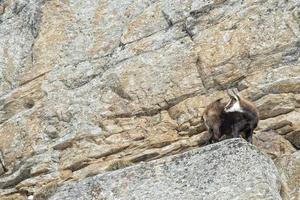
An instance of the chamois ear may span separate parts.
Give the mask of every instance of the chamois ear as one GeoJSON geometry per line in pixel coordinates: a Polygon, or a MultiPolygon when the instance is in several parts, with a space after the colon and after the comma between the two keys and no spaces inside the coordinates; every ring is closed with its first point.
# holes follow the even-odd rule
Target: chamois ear
{"type": "Polygon", "coordinates": [[[233,94],[232,89],[227,89],[226,91],[229,97],[234,97],[233,94]]]}

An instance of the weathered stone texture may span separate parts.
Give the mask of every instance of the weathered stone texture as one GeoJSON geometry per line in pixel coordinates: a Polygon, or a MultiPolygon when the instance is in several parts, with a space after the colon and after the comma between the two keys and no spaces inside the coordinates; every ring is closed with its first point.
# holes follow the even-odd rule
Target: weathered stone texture
{"type": "Polygon", "coordinates": [[[258,138],[258,146],[277,157],[292,153],[300,148],[299,138],[300,116],[300,4],[298,0],[211,0],[207,1],[201,0],[92,0],[88,1],[80,0],[0,0],[0,149],[8,171],[0,177],[0,195],[18,192],[21,196],[25,194],[32,195],[48,184],[57,183],[62,184],[105,172],[111,162],[125,160],[134,163],[156,159],[204,145],[209,137],[200,119],[205,106],[214,99],[226,96],[223,90],[229,87],[238,87],[243,96],[255,101],[260,111],[261,119],[257,131],[263,133],[258,138]],[[270,139],[262,132],[271,132],[281,135],[270,139]],[[25,175],[20,176],[22,169],[26,171],[25,175]],[[9,180],[9,186],[2,183],[9,180]]]}
{"type": "Polygon", "coordinates": [[[138,199],[191,199],[189,200],[203,199],[207,200],[214,199],[226,200],[235,199],[280,199],[281,182],[278,171],[272,161],[261,153],[253,146],[240,139],[235,139],[222,142],[178,155],[159,160],[141,164],[125,169],[86,179],[77,183],[68,185],[58,190],[54,195],[50,197],[51,200],[66,199],[117,199],[121,200],[138,199]]]}
{"type": "Polygon", "coordinates": [[[300,198],[300,180],[299,182],[300,176],[300,151],[298,151],[290,155],[287,155],[275,160],[276,165],[279,170],[281,177],[282,180],[287,182],[287,186],[285,188],[285,193],[287,193],[290,200],[296,200],[300,198]]]}

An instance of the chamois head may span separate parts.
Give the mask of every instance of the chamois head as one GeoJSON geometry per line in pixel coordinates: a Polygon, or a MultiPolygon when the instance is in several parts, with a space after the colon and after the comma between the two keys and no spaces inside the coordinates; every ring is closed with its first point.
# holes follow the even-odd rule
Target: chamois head
{"type": "Polygon", "coordinates": [[[230,99],[229,101],[224,108],[224,111],[227,112],[244,112],[243,110],[240,102],[241,100],[240,96],[238,94],[238,90],[236,89],[228,89],[227,92],[228,96],[229,94],[230,99]]]}

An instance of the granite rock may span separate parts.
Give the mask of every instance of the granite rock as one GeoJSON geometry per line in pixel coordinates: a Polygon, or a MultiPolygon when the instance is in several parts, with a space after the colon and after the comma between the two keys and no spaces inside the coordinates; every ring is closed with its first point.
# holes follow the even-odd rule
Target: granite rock
{"type": "Polygon", "coordinates": [[[67,185],[57,190],[55,194],[49,198],[50,200],[71,199],[118,199],[122,200],[137,199],[208,199],[220,199],[224,200],[237,199],[281,199],[280,192],[282,183],[277,170],[272,160],[261,153],[258,149],[241,139],[231,139],[219,143],[194,150],[189,151],[180,155],[173,156],[162,159],[141,164],[90,178],[85,179],[73,184],[67,185]]]}
{"type": "Polygon", "coordinates": [[[1,172],[0,183],[9,180],[9,186],[0,184],[0,195],[18,193],[22,196],[38,194],[44,186],[53,183],[63,185],[70,181],[78,181],[86,177],[104,173],[111,162],[118,160],[128,160],[134,163],[152,160],[204,146],[209,136],[201,120],[202,113],[206,105],[215,99],[226,96],[224,90],[229,87],[237,87],[242,95],[254,101],[259,108],[261,119],[255,132],[271,130],[281,135],[265,142],[277,149],[278,141],[282,144],[287,144],[287,140],[299,149],[298,138],[300,107],[300,27],[300,4],[298,0],[254,0],[124,0],[120,1],[94,0],[87,1],[81,0],[0,0],[0,149],[7,173],[1,172]],[[19,173],[28,168],[33,169],[24,176],[19,173]]]}

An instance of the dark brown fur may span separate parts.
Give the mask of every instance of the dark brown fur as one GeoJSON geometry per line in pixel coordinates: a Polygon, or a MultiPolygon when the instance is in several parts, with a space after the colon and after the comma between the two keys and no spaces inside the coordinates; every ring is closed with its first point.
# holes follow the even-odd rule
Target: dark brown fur
{"type": "Polygon", "coordinates": [[[246,99],[239,96],[237,89],[236,91],[232,90],[233,93],[228,92],[228,94],[231,98],[228,104],[228,105],[225,106],[224,110],[226,110],[228,106],[230,106],[231,102],[234,101],[238,101],[242,110],[242,112],[226,112],[227,114],[234,113],[238,113],[241,115],[241,119],[238,121],[234,122],[233,127],[233,137],[239,137],[241,131],[244,131],[245,133],[246,140],[251,143],[252,143],[252,138],[254,129],[257,127],[259,119],[259,113],[254,103],[253,103],[246,99]]]}
{"type": "Polygon", "coordinates": [[[232,137],[240,137],[241,133],[244,132],[247,141],[252,143],[252,139],[253,131],[256,127],[258,122],[258,112],[254,104],[246,100],[239,97],[240,104],[244,111],[245,112],[225,112],[224,109],[227,103],[222,103],[222,98],[216,100],[208,105],[203,113],[202,117],[209,133],[211,134],[210,143],[218,142],[223,135],[226,135],[232,137]]]}
{"type": "Polygon", "coordinates": [[[214,142],[219,141],[220,137],[221,137],[221,133],[220,129],[222,121],[222,115],[224,108],[226,104],[222,103],[222,98],[220,98],[209,104],[204,111],[202,117],[205,125],[208,131],[211,134],[211,138],[210,142],[214,142]]]}

